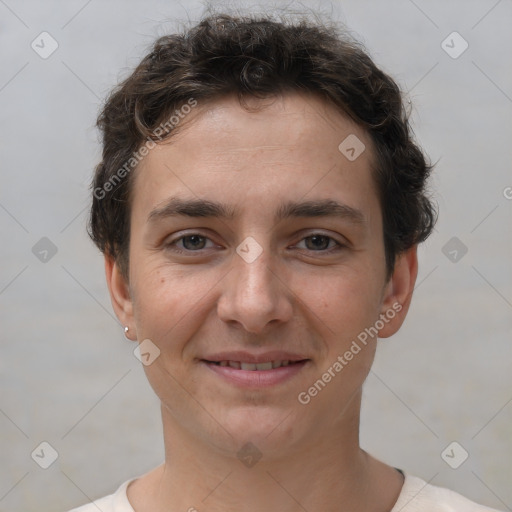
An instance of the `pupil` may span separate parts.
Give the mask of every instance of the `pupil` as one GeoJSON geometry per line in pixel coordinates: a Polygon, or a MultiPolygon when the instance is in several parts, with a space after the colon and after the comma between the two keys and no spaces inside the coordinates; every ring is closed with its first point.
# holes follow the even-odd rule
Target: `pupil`
{"type": "Polygon", "coordinates": [[[321,248],[325,249],[328,245],[328,240],[326,236],[320,235],[316,235],[309,237],[309,238],[313,243],[313,248],[321,248]],[[320,245],[317,243],[313,242],[315,240],[318,242],[320,240],[322,240],[323,238],[324,244],[320,243],[320,245]],[[327,240],[327,246],[325,243],[327,240]]]}

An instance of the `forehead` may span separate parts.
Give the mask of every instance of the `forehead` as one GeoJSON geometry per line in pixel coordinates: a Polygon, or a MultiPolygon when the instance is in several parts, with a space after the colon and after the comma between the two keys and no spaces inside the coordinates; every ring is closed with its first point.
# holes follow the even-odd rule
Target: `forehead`
{"type": "MultiPolygon", "coordinates": [[[[282,95],[264,99],[248,98],[244,100],[245,109],[235,96],[227,96],[212,102],[200,103],[182,121],[183,130],[169,140],[170,145],[178,145],[189,156],[196,157],[198,149],[214,154],[223,154],[227,151],[235,156],[244,157],[251,154],[270,157],[286,155],[286,149],[297,157],[306,153],[311,159],[320,155],[325,157],[334,156],[336,161],[340,156],[339,144],[348,137],[356,137],[367,145],[372,143],[367,133],[347,116],[326,100],[316,95],[297,92],[289,92],[282,95]],[[337,151],[325,151],[327,146],[337,151]]],[[[369,151],[364,155],[368,159],[373,152],[369,151]]]]}
{"type": "MultiPolygon", "coordinates": [[[[299,93],[291,93],[261,100],[247,100],[250,110],[243,108],[236,97],[231,96],[203,104],[199,103],[181,122],[180,130],[167,141],[159,144],[144,158],[135,174],[133,187],[134,209],[147,217],[151,210],[179,192],[188,198],[206,198],[225,202],[226,197],[243,206],[251,204],[261,214],[263,205],[282,203],[283,196],[296,200],[305,196],[309,199],[332,198],[333,192],[346,203],[361,203],[375,193],[371,176],[372,146],[370,138],[364,130],[320,97],[299,93]]],[[[352,204],[355,209],[362,204],[352,204]]]]}

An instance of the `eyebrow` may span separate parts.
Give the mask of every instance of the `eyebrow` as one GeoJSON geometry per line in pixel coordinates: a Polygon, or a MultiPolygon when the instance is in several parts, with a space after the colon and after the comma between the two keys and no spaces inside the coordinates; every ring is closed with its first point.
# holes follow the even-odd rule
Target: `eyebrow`
{"type": "MultiPolygon", "coordinates": [[[[233,220],[238,212],[233,206],[204,199],[184,199],[177,197],[171,197],[165,204],[152,210],[148,216],[148,223],[153,223],[171,217],[179,216],[219,218],[225,220],[233,220]]],[[[288,218],[303,217],[309,218],[314,217],[333,217],[345,219],[355,224],[365,224],[364,214],[359,210],[331,199],[296,202],[290,201],[280,205],[276,211],[274,221],[277,222],[288,218]]]]}

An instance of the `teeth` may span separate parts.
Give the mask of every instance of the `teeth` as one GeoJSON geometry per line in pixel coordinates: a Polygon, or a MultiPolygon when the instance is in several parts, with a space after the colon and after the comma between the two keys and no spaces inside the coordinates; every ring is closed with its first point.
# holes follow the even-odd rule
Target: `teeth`
{"type": "Polygon", "coordinates": [[[271,361],[260,363],[249,363],[234,361],[229,361],[225,360],[223,361],[216,362],[217,365],[224,367],[228,366],[232,368],[251,371],[259,370],[260,371],[269,370],[281,367],[282,366],[284,367],[290,364],[290,360],[279,360],[271,361]]]}
{"type": "Polygon", "coordinates": [[[258,363],[255,365],[257,370],[270,370],[274,367],[273,366],[271,361],[263,363],[258,363]]]}

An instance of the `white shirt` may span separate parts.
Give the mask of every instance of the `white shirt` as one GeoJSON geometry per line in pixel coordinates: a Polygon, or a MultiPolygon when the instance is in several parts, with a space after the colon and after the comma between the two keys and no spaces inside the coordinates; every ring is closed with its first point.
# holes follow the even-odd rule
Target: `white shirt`
{"type": "MultiPolygon", "coordinates": [[[[405,473],[405,480],[400,494],[394,506],[390,512],[500,512],[495,509],[480,505],[451,490],[428,484],[420,478],[405,473]]],[[[69,512],[125,512],[135,512],[128,500],[126,491],[129,484],[136,479],[132,479],[123,483],[114,494],[101,498],[92,503],[73,509],[69,512]]]]}

